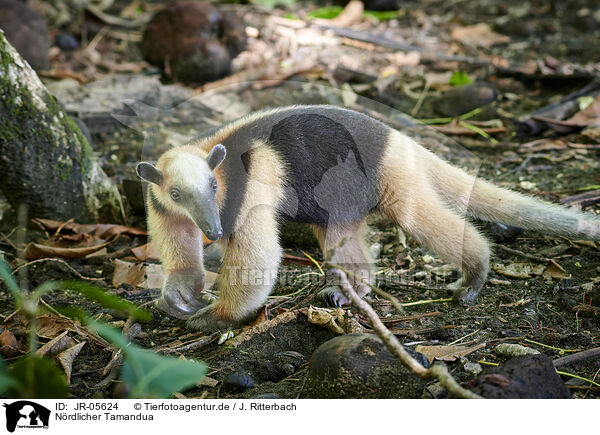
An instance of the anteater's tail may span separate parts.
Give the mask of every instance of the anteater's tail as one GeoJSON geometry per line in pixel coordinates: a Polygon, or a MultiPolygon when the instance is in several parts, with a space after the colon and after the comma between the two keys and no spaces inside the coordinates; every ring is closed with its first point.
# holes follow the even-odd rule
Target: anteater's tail
{"type": "Polygon", "coordinates": [[[422,155],[429,176],[439,194],[449,203],[463,212],[484,220],[496,222],[528,229],[576,238],[592,240],[600,240],[600,218],[587,215],[555,205],[545,203],[539,200],[505,189],[496,186],[489,182],[476,178],[449,164],[422,147],[418,152],[422,155]]]}

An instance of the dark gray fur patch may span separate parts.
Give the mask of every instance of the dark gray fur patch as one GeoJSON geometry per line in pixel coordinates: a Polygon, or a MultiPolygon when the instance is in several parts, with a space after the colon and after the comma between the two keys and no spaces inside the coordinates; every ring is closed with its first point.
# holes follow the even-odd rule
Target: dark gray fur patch
{"type": "Polygon", "coordinates": [[[153,192],[152,186],[147,189],[147,194],[151,204],[154,210],[159,214],[165,216],[169,214],[168,210],[163,206],[153,192]]]}
{"type": "MultiPolygon", "coordinates": [[[[231,234],[246,193],[249,167],[256,163],[252,159],[251,147],[255,141],[261,141],[275,150],[286,165],[289,182],[285,187],[286,199],[280,209],[281,216],[289,220],[326,226],[330,224],[346,224],[361,221],[378,203],[378,184],[379,168],[390,130],[388,126],[361,113],[332,106],[298,106],[270,113],[233,131],[222,143],[228,150],[223,166],[226,175],[227,193],[225,201],[221,208],[221,221],[225,238],[231,234]]],[[[216,134],[217,130],[212,130],[199,137],[204,139],[216,134]]],[[[265,167],[266,172],[272,168],[265,167]]]]}
{"type": "Polygon", "coordinates": [[[297,222],[324,225],[333,223],[340,224],[360,221],[376,204],[376,185],[367,172],[361,151],[346,126],[322,114],[305,113],[288,116],[273,126],[272,132],[269,138],[269,143],[281,155],[288,166],[289,187],[296,193],[298,199],[296,213],[291,215],[287,209],[284,213],[287,218],[297,222]]]}

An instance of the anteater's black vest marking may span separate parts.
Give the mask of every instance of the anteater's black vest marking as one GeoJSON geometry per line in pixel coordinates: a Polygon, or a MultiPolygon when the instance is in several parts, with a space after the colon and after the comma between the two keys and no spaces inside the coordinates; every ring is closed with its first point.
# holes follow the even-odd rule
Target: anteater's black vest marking
{"type": "MultiPolygon", "coordinates": [[[[227,195],[221,210],[221,219],[225,236],[230,236],[239,213],[246,191],[249,167],[254,164],[251,148],[254,141],[260,141],[275,150],[286,166],[288,184],[286,188],[286,200],[281,209],[281,216],[288,220],[325,226],[329,224],[349,224],[360,221],[377,205],[379,168],[390,130],[386,125],[358,112],[328,106],[297,107],[267,115],[236,130],[222,142],[227,149],[227,156],[223,164],[227,179],[227,195]]],[[[211,136],[214,131],[202,136],[211,136]]]]}
{"type": "Polygon", "coordinates": [[[154,209],[158,214],[165,216],[166,216],[170,213],[167,210],[160,202],[156,197],[153,191],[151,186],[148,186],[147,190],[147,194],[154,209]]]}

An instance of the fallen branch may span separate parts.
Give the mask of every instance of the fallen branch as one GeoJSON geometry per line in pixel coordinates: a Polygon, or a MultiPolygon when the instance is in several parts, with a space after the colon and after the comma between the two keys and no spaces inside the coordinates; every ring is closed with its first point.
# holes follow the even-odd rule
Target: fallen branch
{"type": "Polygon", "coordinates": [[[600,358],[600,347],[586,350],[553,360],[554,366],[558,368],[587,360],[595,358],[600,358]]]}
{"type": "Polygon", "coordinates": [[[459,398],[482,398],[482,397],[462,387],[450,374],[445,366],[440,364],[434,364],[428,370],[411,356],[389,329],[382,323],[374,309],[365,301],[359,297],[348,280],[347,275],[333,264],[332,272],[337,275],[340,280],[340,287],[345,295],[359,311],[363,315],[369,318],[372,327],[376,334],[381,338],[387,349],[415,374],[423,379],[434,378],[438,379],[441,385],[447,389],[450,393],[459,398]]]}
{"type": "Polygon", "coordinates": [[[333,270],[338,270],[344,273],[346,277],[350,277],[356,281],[360,281],[371,288],[372,291],[390,301],[394,307],[400,314],[404,314],[405,312],[402,306],[404,306],[398,300],[398,299],[389,293],[382,290],[376,287],[370,283],[358,277],[353,273],[341,266],[336,264],[326,262],[322,265],[333,270]]]}
{"type": "Polygon", "coordinates": [[[61,264],[65,266],[80,279],[91,281],[103,281],[105,278],[101,278],[87,277],[80,274],[80,273],[64,260],[57,258],[42,258],[40,259],[34,260],[24,264],[16,268],[13,272],[14,275],[21,269],[25,268],[37,263],[44,262],[56,262],[61,264]]]}
{"type": "Polygon", "coordinates": [[[192,340],[188,342],[184,343],[177,347],[163,347],[155,350],[156,352],[163,353],[180,353],[200,348],[216,340],[221,334],[220,332],[216,332],[208,336],[203,336],[197,339],[192,340]]]}
{"type": "Polygon", "coordinates": [[[505,252],[519,256],[537,262],[542,263],[546,263],[553,262],[551,258],[537,256],[523,252],[519,250],[511,248],[505,246],[500,244],[494,245],[501,250],[505,252]]]}

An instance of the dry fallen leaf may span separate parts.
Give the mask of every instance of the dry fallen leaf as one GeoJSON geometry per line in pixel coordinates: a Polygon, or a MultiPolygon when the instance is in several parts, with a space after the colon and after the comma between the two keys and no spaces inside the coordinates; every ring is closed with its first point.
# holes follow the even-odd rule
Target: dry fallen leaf
{"type": "Polygon", "coordinates": [[[430,363],[435,360],[446,361],[454,361],[459,358],[465,356],[486,346],[486,343],[481,343],[473,346],[455,345],[436,345],[430,346],[418,345],[415,349],[416,351],[421,353],[426,356],[430,363]]]}
{"type": "Polygon", "coordinates": [[[20,353],[18,341],[12,332],[5,328],[0,335],[0,354],[6,357],[11,357],[15,356],[20,353]]]}
{"type": "Polygon", "coordinates": [[[53,339],[64,331],[67,330],[73,330],[73,321],[69,319],[62,319],[57,317],[51,316],[44,316],[38,319],[38,328],[37,335],[43,338],[53,339]]]}
{"type": "Polygon", "coordinates": [[[584,109],[578,112],[569,119],[563,120],[535,116],[531,118],[545,124],[550,128],[560,133],[567,133],[579,130],[585,127],[591,126],[593,128],[600,124],[600,95],[598,95],[595,100],[584,109]]]}
{"type": "Polygon", "coordinates": [[[337,334],[342,334],[358,332],[364,332],[364,329],[355,318],[346,315],[346,311],[341,308],[324,308],[314,307],[311,305],[306,312],[309,322],[326,328],[337,334]]]}
{"type": "Polygon", "coordinates": [[[70,384],[72,369],[72,365],[74,360],[77,356],[82,348],[87,342],[84,341],[69,348],[57,355],[57,359],[63,368],[65,373],[67,377],[67,382],[70,384]]]}
{"type": "Polygon", "coordinates": [[[473,25],[454,28],[451,33],[452,38],[465,44],[487,48],[496,45],[511,42],[509,37],[498,33],[492,30],[489,24],[483,23],[473,25]]]}
{"type": "Polygon", "coordinates": [[[442,125],[432,125],[436,130],[449,135],[466,135],[471,136],[480,135],[481,131],[489,135],[504,133],[508,132],[507,128],[502,126],[498,127],[478,127],[476,122],[466,123],[458,119],[454,119],[450,122],[442,125]],[[470,128],[465,125],[472,125],[477,128],[470,128]]]}
{"type": "Polygon", "coordinates": [[[216,387],[214,386],[218,385],[219,381],[215,379],[208,376],[205,376],[195,385],[199,387],[201,386],[216,387]]]}
{"type": "Polygon", "coordinates": [[[571,278],[571,274],[567,273],[559,264],[552,260],[543,272],[542,276],[546,278],[559,279],[566,279],[571,278]]]}
{"type": "Polygon", "coordinates": [[[343,321],[344,314],[344,310],[340,308],[331,309],[314,307],[311,305],[308,309],[307,316],[309,322],[321,326],[323,326],[335,333],[340,335],[345,332],[339,324],[343,321]]]}
{"type": "Polygon", "coordinates": [[[115,264],[112,283],[114,287],[119,287],[120,284],[126,284],[141,288],[162,288],[165,280],[165,274],[161,265],[155,264],[133,263],[117,259],[115,259],[114,266],[115,264]]]}
{"type": "Polygon", "coordinates": [[[70,346],[72,343],[72,339],[68,336],[69,330],[66,330],[54,338],[50,341],[39,348],[36,353],[41,356],[51,355],[55,355],[60,353],[70,346]]]}
{"type": "Polygon", "coordinates": [[[48,246],[35,243],[32,242],[28,244],[25,250],[25,258],[29,261],[44,258],[52,258],[56,257],[70,259],[81,258],[98,251],[109,245],[112,242],[107,242],[96,246],[73,248],[67,248],[48,246]]]}
{"type": "Polygon", "coordinates": [[[32,220],[41,225],[48,230],[60,231],[62,234],[66,230],[75,233],[84,234],[90,234],[99,239],[108,240],[122,234],[125,234],[133,236],[143,236],[147,234],[147,232],[136,228],[113,224],[79,224],[71,221],[65,222],[37,218],[32,220]]]}
{"type": "Polygon", "coordinates": [[[511,263],[506,265],[500,264],[493,264],[492,268],[496,273],[513,278],[521,279],[525,279],[530,278],[533,276],[541,276],[545,270],[546,266],[540,264],[536,265],[529,263],[511,263]]]}
{"type": "Polygon", "coordinates": [[[158,251],[155,246],[151,243],[147,243],[147,244],[136,247],[131,249],[132,252],[136,258],[140,261],[146,261],[147,259],[160,260],[160,257],[158,251]]]}

